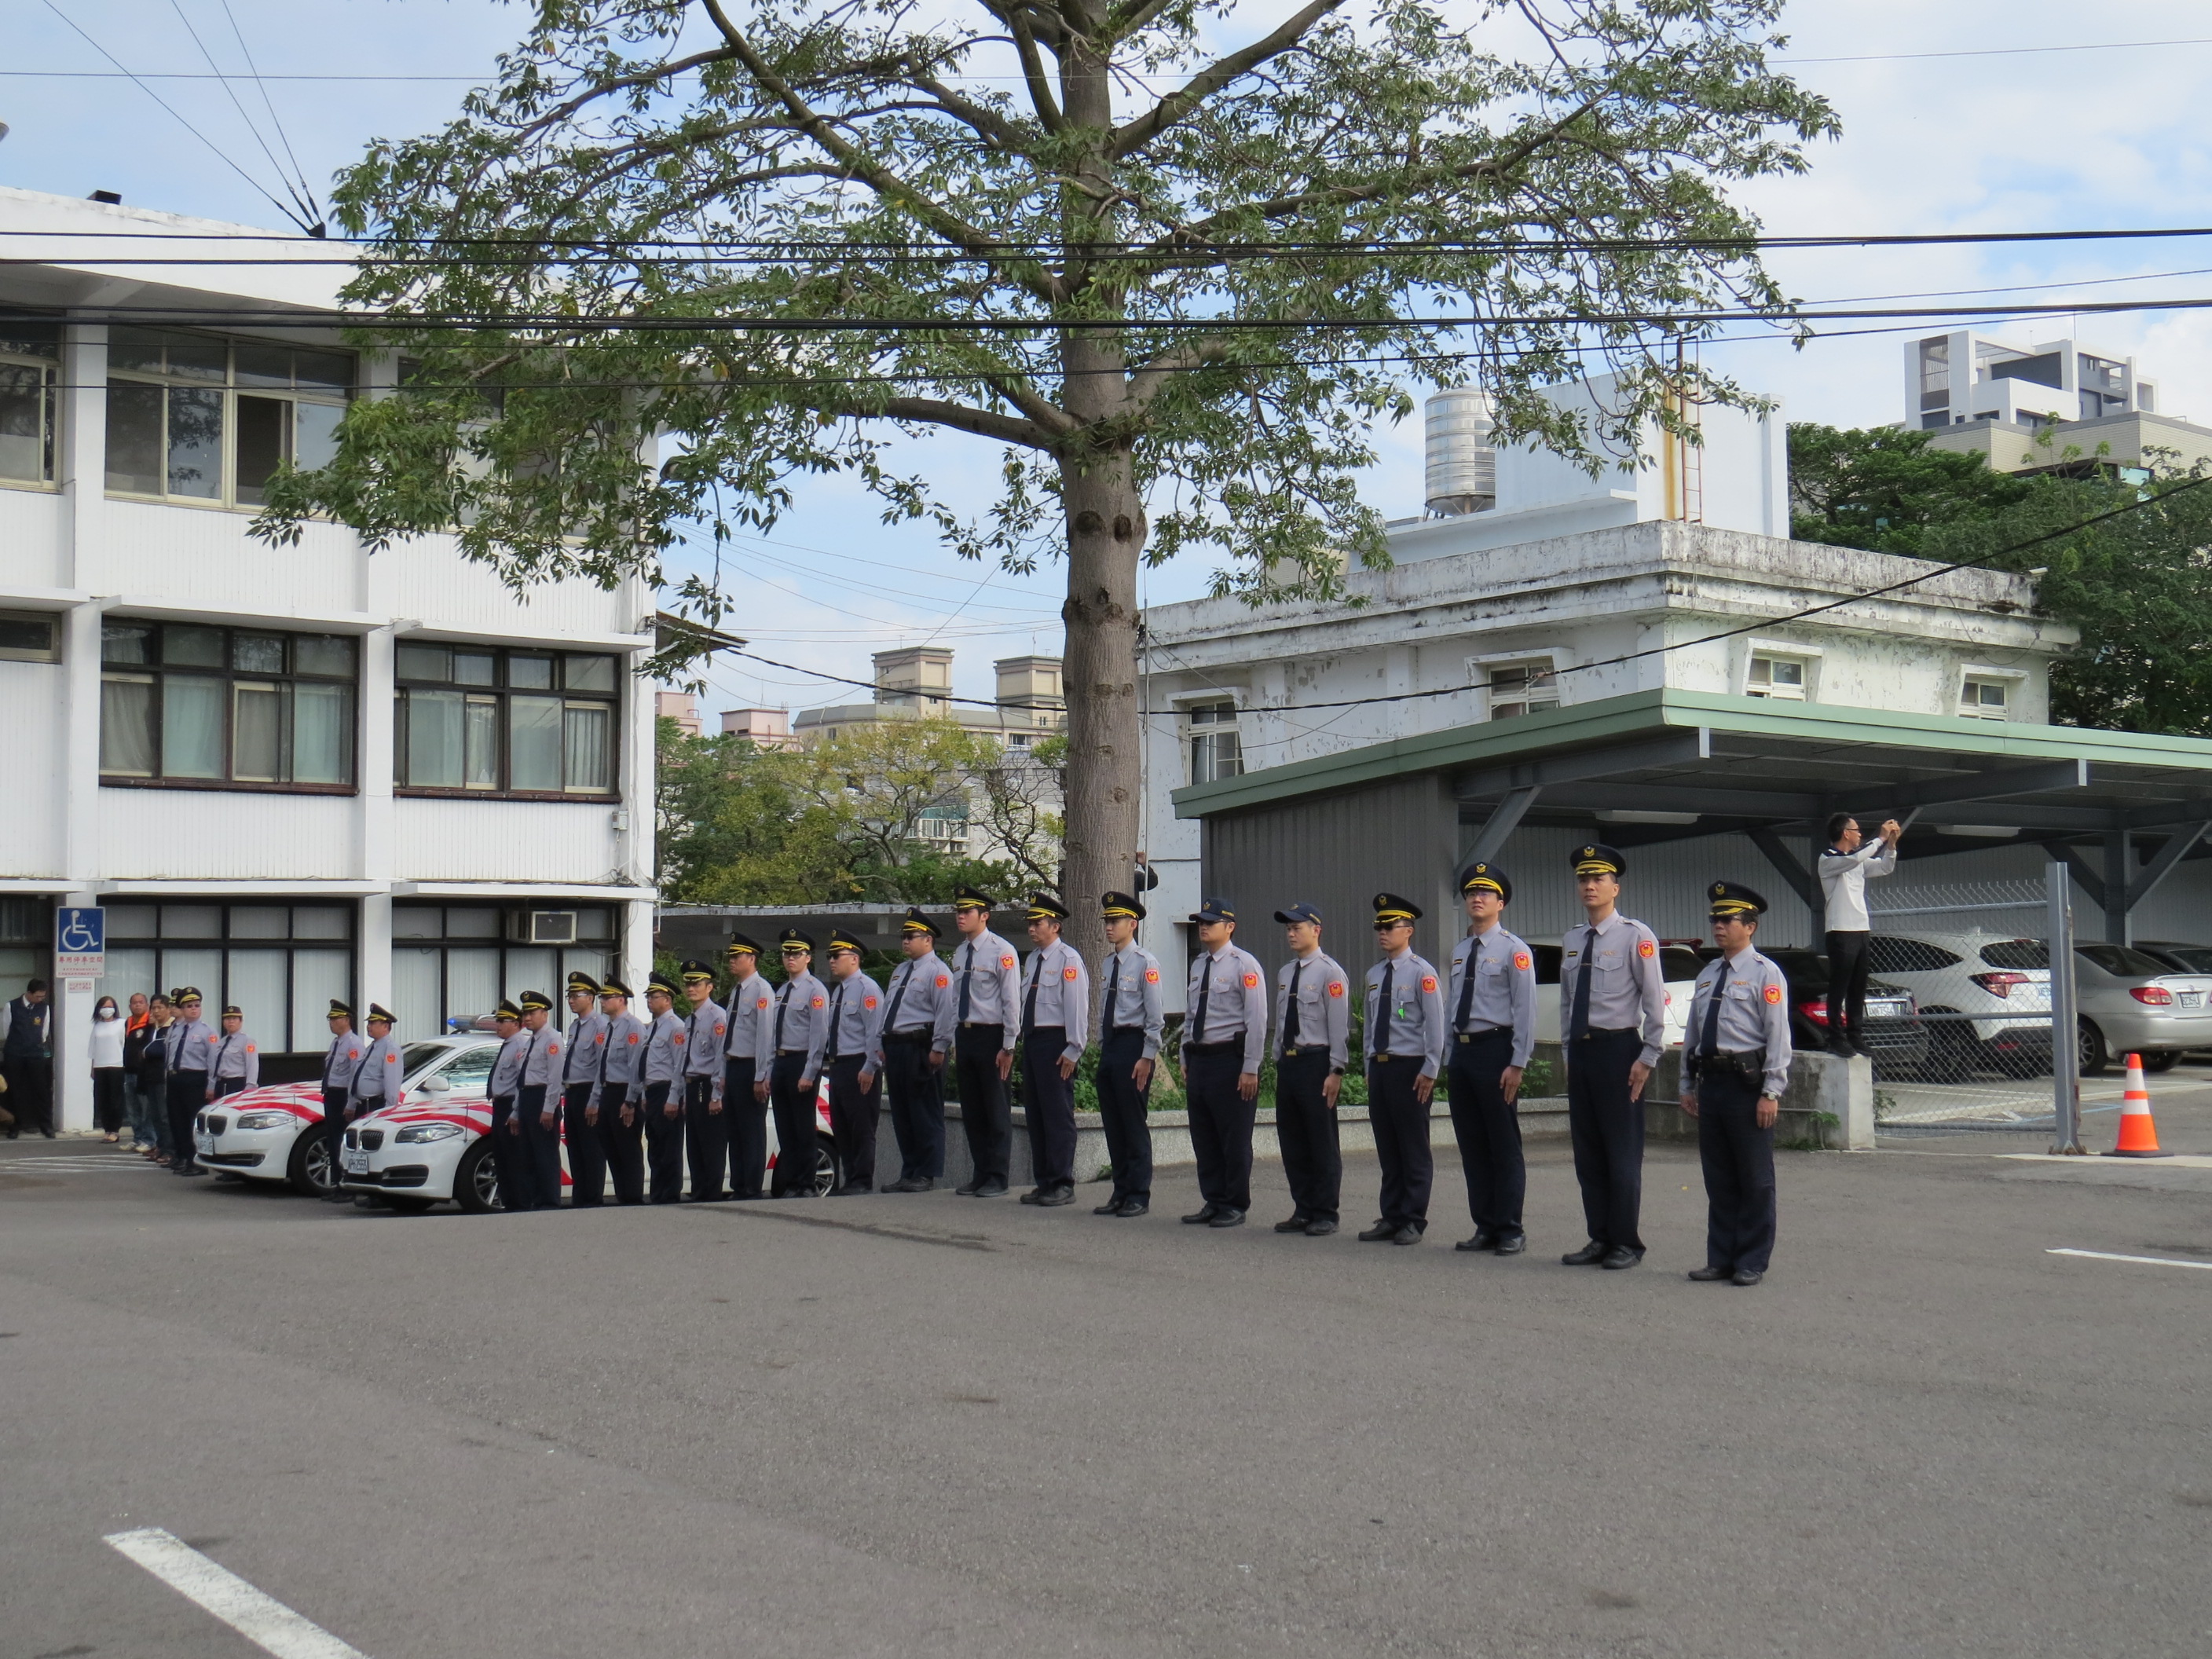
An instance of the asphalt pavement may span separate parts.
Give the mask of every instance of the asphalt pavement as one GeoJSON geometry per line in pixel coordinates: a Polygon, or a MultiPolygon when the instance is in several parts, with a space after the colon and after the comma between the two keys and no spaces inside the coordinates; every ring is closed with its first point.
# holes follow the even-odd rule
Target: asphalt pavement
{"type": "MultiPolygon", "coordinates": [[[[1583,1236],[1565,1146],[1532,1142],[1528,1255],[1512,1261],[1452,1252],[1467,1229],[1456,1168],[1441,1159],[1430,1242],[1413,1249],[1356,1243],[1376,1186],[1371,1158],[1347,1161],[1346,1232],[1319,1241],[1267,1231],[1289,1207],[1276,1167],[1261,1165],[1252,1225],[1225,1233],[1176,1225],[1194,1184],[1172,1172],[1141,1221],[1040,1210],[946,1194],[487,1218],[398,1215],[165,1174],[86,1139],[0,1144],[0,1369],[9,1416],[0,1498],[0,1656],[252,1655],[248,1641],[100,1541],[128,1528],[163,1528],[373,1659],[446,1656],[1429,1654],[1499,1656],[2203,1655],[2212,1622],[2212,1166],[2009,1158],[2010,1139],[1960,1133],[1869,1154],[1785,1154],[1775,1269],[1755,1290],[1685,1282],[1702,1258],[1703,1198],[1691,1149],[1654,1144],[1646,1168],[1645,1265],[1613,1274],[1558,1264],[1583,1236]]],[[[2212,1153],[2212,1088],[2203,1071],[2154,1080],[2162,1138],[2212,1153]]]]}

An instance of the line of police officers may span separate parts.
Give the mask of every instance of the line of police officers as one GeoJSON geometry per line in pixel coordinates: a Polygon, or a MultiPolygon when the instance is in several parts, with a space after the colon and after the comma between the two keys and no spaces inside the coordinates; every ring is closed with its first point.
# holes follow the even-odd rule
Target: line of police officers
{"type": "MultiPolygon", "coordinates": [[[[811,972],[815,940],[795,927],[779,936],[785,979],[773,987],[757,968],[763,947],[740,934],[727,948],[732,988],[718,1001],[713,968],[697,960],[647,981],[646,1018],[631,1012],[629,987],[570,975],[567,1031],[552,1026],[549,999],[528,993],[496,1011],[502,1046],[491,1077],[494,1146],[505,1206],[519,1212],[557,1202],[563,1115],[576,1206],[602,1206],[610,1175],[618,1204],[678,1202],[689,1163],[692,1200],[739,1199],[812,1195],[817,1182],[816,1089],[826,1075],[841,1196],[874,1192],[877,1131],[886,1094],[902,1167],[884,1192],[928,1192],[944,1175],[944,1072],[954,1070],[974,1175],[958,1193],[988,1198],[1009,1190],[1012,1065],[1019,1048],[1035,1186],[1021,1201],[1055,1208],[1074,1199],[1074,1077],[1098,1013],[1097,1090],[1113,1187],[1092,1213],[1130,1219],[1148,1212],[1152,1171],[1147,1100],[1164,1031],[1158,961],[1135,939],[1146,908],[1125,892],[1103,896],[1108,953],[1095,1006],[1089,966],[1060,936],[1070,912],[1049,894],[1030,899],[1027,959],[990,928],[991,896],[963,886],[953,904],[959,944],[943,957],[937,924],[915,908],[902,923],[903,959],[882,986],[862,971],[860,943],[833,931],[825,981],[811,972]],[[772,1174],[766,1168],[769,1114],[780,1147],[772,1174]]],[[[1436,1082],[1444,1077],[1475,1231],[1457,1250],[1522,1253],[1525,1176],[1516,1098],[1536,1041],[1534,952],[1503,923],[1514,889],[1504,869],[1486,860],[1469,865],[1460,882],[1469,926],[1443,974],[1412,949],[1419,907],[1387,891],[1373,903],[1377,957],[1363,975],[1363,1061],[1381,1176],[1377,1219],[1358,1238],[1412,1246],[1425,1236],[1432,1189],[1430,1116],[1436,1082]]],[[[1338,1231],[1341,1168],[1336,1110],[1352,1057],[1351,975],[1322,948],[1322,916],[1304,902],[1274,913],[1291,951],[1268,999],[1261,963],[1236,943],[1235,909],[1211,898],[1196,912],[1182,1049],[1201,1205],[1184,1223],[1226,1230],[1247,1219],[1260,1073],[1273,1037],[1278,1138],[1294,1210],[1274,1231],[1321,1237],[1338,1231]]],[[[1571,854],[1585,919],[1562,942],[1560,1014],[1571,1141],[1588,1242],[1563,1261],[1622,1270],[1639,1262],[1644,1088],[1663,1045],[1665,996],[1656,935],[1618,910],[1624,855],[1593,842],[1571,854]]],[[[1740,883],[1715,882],[1708,893],[1717,957],[1699,974],[1687,1024],[1680,1103],[1696,1117],[1710,1208],[1707,1264],[1691,1278],[1754,1285],[1767,1267],[1776,1227],[1772,1134],[1791,1059],[1784,979],[1752,943],[1765,901],[1740,883]]],[[[396,1093],[398,1059],[388,1012],[372,1006],[367,1046],[351,1035],[350,1010],[334,1001],[323,1085],[334,1162],[345,1123],[396,1093]]]]}

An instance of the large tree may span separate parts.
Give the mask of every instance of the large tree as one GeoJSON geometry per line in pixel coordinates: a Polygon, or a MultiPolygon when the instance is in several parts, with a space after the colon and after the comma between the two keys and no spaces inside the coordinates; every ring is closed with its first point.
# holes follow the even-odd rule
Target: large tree
{"type": "MultiPolygon", "coordinates": [[[[374,246],[350,297],[421,326],[379,337],[410,354],[412,394],[357,405],[333,466],[279,488],[268,530],[329,511],[380,541],[462,523],[464,549],[515,581],[652,573],[681,525],[765,527],[789,506],[794,477],[846,470],[881,495],[886,518],[931,520],[960,552],[1018,569],[1066,560],[1068,882],[1085,945],[1096,925],[1089,896],[1127,880],[1139,832],[1136,575],[1140,562],[1208,549],[1220,591],[1331,592],[1346,560],[1384,562],[1381,521],[1354,491],[1375,424],[1410,412],[1405,382],[1486,383],[1502,431],[1589,459],[1623,453],[1644,418],[1736,390],[1682,368],[1681,342],[1703,330],[1651,319],[1721,303],[1786,308],[1752,251],[1755,224],[1727,199],[1729,182],[1802,168],[1802,143],[1833,128],[1827,106],[1766,68],[1779,0],[1375,0],[1358,15],[1338,0],[1256,9],[1212,0],[535,0],[532,27],[452,125],[426,138],[380,143],[340,181],[337,218],[374,246]],[[966,433],[1002,452],[992,505],[965,515],[896,448],[902,435],[966,433]],[[1613,413],[1592,428],[1535,390],[1610,365],[1624,374],[1613,413]]],[[[695,580],[684,599],[711,623],[731,600],[695,580]]]]}
{"type": "Polygon", "coordinates": [[[2035,489],[2033,478],[1993,470],[1979,454],[1932,447],[1933,432],[1904,428],[1838,428],[1814,422],[1791,422],[1788,431],[1791,533],[1796,539],[1917,556],[1942,526],[1984,520],[2027,498],[2035,489]]]}

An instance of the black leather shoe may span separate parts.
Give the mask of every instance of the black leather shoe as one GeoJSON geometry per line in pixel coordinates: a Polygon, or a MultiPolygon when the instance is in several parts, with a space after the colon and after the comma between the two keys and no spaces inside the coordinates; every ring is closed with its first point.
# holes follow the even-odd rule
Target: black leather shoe
{"type": "Polygon", "coordinates": [[[1040,1207],[1055,1207],[1066,1206],[1073,1202],[1074,1194],[1072,1188],[1056,1186],[1045,1190],[1036,1201],[1040,1207]]]}
{"type": "Polygon", "coordinates": [[[982,1183],[976,1188],[974,1195],[983,1198],[992,1198],[1006,1195],[1009,1189],[1006,1182],[995,1180],[982,1183]]]}
{"type": "Polygon", "coordinates": [[[1525,1237],[1518,1234],[1501,1237],[1495,1247],[1495,1254],[1501,1256],[1516,1255],[1525,1252],[1527,1247],[1525,1237]]]}
{"type": "Polygon", "coordinates": [[[1763,1279],[1763,1271],[1745,1269],[1737,1271],[1733,1274],[1731,1282],[1735,1285],[1747,1287],[1758,1285],[1763,1279]]]}
{"type": "Polygon", "coordinates": [[[1146,1200],[1133,1199],[1124,1201],[1115,1213],[1121,1218],[1133,1218],[1144,1216],[1149,1212],[1149,1203],[1146,1200]]]}
{"type": "Polygon", "coordinates": [[[1487,1229],[1479,1230],[1472,1237],[1455,1243],[1454,1249],[1460,1252],[1487,1252],[1495,1250],[1498,1243],[1498,1236],[1487,1229]]]}
{"type": "Polygon", "coordinates": [[[1357,1237],[1360,1242],[1387,1242],[1394,1238],[1399,1230],[1398,1224],[1383,1220],[1378,1220],[1376,1224],[1360,1232],[1357,1237]]]}
{"type": "Polygon", "coordinates": [[[1607,1270],[1622,1270],[1635,1267],[1641,1260],[1640,1254],[1629,1247],[1619,1246],[1608,1250],[1599,1264],[1607,1270]]]}
{"type": "Polygon", "coordinates": [[[1707,1266],[1689,1272],[1686,1276],[1690,1281],[1704,1283],[1727,1280],[1733,1277],[1732,1270],[1726,1267],[1707,1266]]]}
{"type": "Polygon", "coordinates": [[[1302,1213],[1297,1213],[1287,1219],[1274,1224],[1273,1232],[1279,1234],[1304,1233],[1310,1224],[1311,1218],[1302,1213]]]}
{"type": "Polygon", "coordinates": [[[872,1183],[855,1182],[833,1189],[830,1196],[872,1195],[874,1190],[872,1183]]]}
{"type": "Polygon", "coordinates": [[[1210,1228],[1218,1230],[1237,1227],[1244,1224],[1247,1216],[1243,1211],[1229,1208],[1218,1209],[1206,1224],[1210,1228]]]}
{"type": "Polygon", "coordinates": [[[1043,1203],[1049,1189],[1039,1186],[1020,1195],[1019,1202],[1024,1205],[1034,1206],[1043,1203]]]}
{"type": "Polygon", "coordinates": [[[1310,1222],[1305,1230],[1306,1236],[1315,1237],[1327,1237],[1334,1234],[1339,1229],[1339,1224],[1334,1218],[1322,1217],[1310,1222]]]}
{"type": "Polygon", "coordinates": [[[1091,1212],[1096,1216],[1109,1217],[1120,1215],[1125,1200],[1113,1199],[1105,1203],[1094,1207],[1091,1212]]]}
{"type": "Polygon", "coordinates": [[[1608,1246],[1592,1239],[1580,1249],[1562,1257],[1563,1265],[1572,1266],[1595,1265],[1602,1262],[1608,1252],[1608,1246]]]}
{"type": "Polygon", "coordinates": [[[981,1184],[979,1181],[971,1181],[957,1187],[955,1190],[957,1195],[972,1196],[978,1195],[981,1184]]]}
{"type": "Polygon", "coordinates": [[[920,1190],[911,1178],[902,1177],[886,1184],[882,1190],[886,1194],[907,1194],[920,1190]]]}
{"type": "Polygon", "coordinates": [[[1184,1216],[1181,1218],[1183,1224],[1200,1225],[1209,1224],[1216,1214],[1219,1212],[1218,1207],[1209,1203],[1203,1206],[1199,1211],[1184,1216]]]}
{"type": "Polygon", "coordinates": [[[1425,1233],[1419,1226],[1409,1223],[1401,1228],[1390,1241],[1395,1246],[1409,1246],[1421,1243],[1425,1233]]]}

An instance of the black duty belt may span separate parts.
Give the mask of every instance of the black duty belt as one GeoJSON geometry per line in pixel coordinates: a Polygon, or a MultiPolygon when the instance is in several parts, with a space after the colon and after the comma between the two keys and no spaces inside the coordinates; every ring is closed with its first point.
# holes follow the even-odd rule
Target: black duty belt
{"type": "Polygon", "coordinates": [[[1004,1021],[963,1020],[958,1023],[962,1029],[981,1029],[1003,1030],[1004,1021]]]}
{"type": "Polygon", "coordinates": [[[1129,1035],[1142,1036],[1146,1028],[1140,1025],[1108,1025],[1105,1035],[1111,1036],[1129,1035]]]}
{"type": "Polygon", "coordinates": [[[1211,1054],[1242,1050],[1244,1042],[1241,1031],[1237,1036],[1221,1040],[1185,1044],[1185,1052],[1188,1054],[1211,1054]]]}
{"type": "Polygon", "coordinates": [[[1638,1027],[1619,1028],[1607,1028],[1590,1027],[1586,1030],[1579,1040],[1588,1041],[1602,1036],[1638,1036],[1641,1030],[1638,1027]]]}
{"type": "Polygon", "coordinates": [[[1281,1055],[1284,1059],[1293,1059],[1313,1055],[1325,1055],[1330,1051],[1328,1044],[1303,1044],[1287,1047],[1282,1049],[1281,1055]]]}
{"type": "Polygon", "coordinates": [[[1510,1037],[1513,1030],[1509,1026],[1492,1026],[1476,1030],[1455,1033],[1457,1043],[1464,1045],[1492,1037],[1510,1037]]]}
{"type": "Polygon", "coordinates": [[[900,1031],[891,1031],[883,1034],[885,1041],[901,1042],[922,1042],[930,1041],[933,1035],[933,1028],[925,1027],[900,1031]]]}

